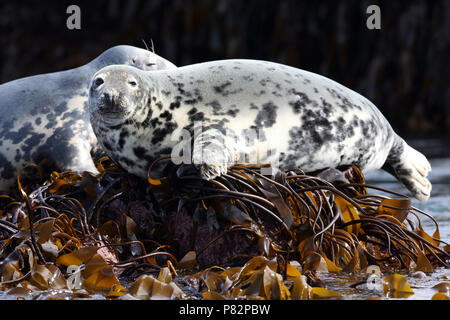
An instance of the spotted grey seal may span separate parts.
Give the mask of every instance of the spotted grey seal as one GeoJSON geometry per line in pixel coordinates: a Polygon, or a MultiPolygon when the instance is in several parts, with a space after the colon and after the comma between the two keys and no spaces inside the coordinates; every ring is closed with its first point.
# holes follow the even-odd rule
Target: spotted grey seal
{"type": "Polygon", "coordinates": [[[277,63],[251,60],[225,60],[196,64],[170,70],[147,72],[124,66],[109,66],[94,74],[89,93],[89,107],[93,129],[104,149],[123,169],[138,176],[146,177],[149,164],[157,157],[163,154],[173,154],[179,143],[172,135],[183,130],[191,132],[193,146],[192,161],[200,171],[203,178],[210,179],[225,172],[228,166],[251,156],[261,163],[277,163],[284,168],[298,167],[309,173],[324,168],[355,164],[359,165],[365,173],[382,167],[387,168],[407,187],[414,197],[422,201],[429,198],[431,185],[426,177],[431,168],[425,156],[411,147],[397,135],[380,111],[368,99],[336,82],[320,75],[277,63]]]}
{"type": "Polygon", "coordinates": [[[90,152],[97,144],[96,138],[91,128],[87,106],[88,89],[93,74],[105,66],[121,64],[134,66],[143,70],[151,70],[177,68],[171,62],[147,50],[125,45],[120,45],[109,49],[87,64],[77,68],[59,72],[37,75],[19,79],[0,85],[0,163],[0,190],[7,190],[11,185],[20,168],[29,161],[38,161],[43,158],[52,160],[55,169],[71,169],[79,171],[96,171],[90,152]]]}

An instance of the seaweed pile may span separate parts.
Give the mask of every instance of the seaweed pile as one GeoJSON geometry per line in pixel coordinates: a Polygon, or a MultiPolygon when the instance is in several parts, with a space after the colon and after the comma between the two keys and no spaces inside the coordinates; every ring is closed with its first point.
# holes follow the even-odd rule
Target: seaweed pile
{"type": "MultiPolygon", "coordinates": [[[[401,272],[420,271],[430,274],[436,268],[449,266],[450,246],[440,239],[438,223],[429,214],[411,206],[411,200],[406,196],[366,184],[360,169],[356,166],[305,174],[301,169],[277,170],[273,176],[262,175],[260,166],[234,165],[227,174],[210,181],[200,179],[192,165],[167,166],[164,179],[152,178],[152,166],[149,171],[148,181],[142,181],[121,171],[106,157],[97,163],[98,173],[54,172],[41,183],[26,182],[18,174],[18,195],[0,195],[0,292],[22,299],[318,299],[341,299],[343,295],[327,288],[319,276],[323,273],[353,273],[361,280],[348,286],[355,288],[361,285],[380,284],[381,296],[400,297],[414,293],[401,272]],[[422,218],[431,219],[437,226],[432,236],[424,231],[421,222],[422,218]],[[389,193],[391,197],[368,193],[370,189],[389,193]]],[[[448,283],[442,283],[433,299],[448,299],[448,283]]],[[[168,159],[160,158],[153,164],[160,164],[168,159]]]]}

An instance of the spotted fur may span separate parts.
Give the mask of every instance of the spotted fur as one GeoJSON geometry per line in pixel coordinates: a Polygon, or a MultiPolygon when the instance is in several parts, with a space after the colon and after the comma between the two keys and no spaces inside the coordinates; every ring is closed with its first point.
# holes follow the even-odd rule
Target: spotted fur
{"type": "Polygon", "coordinates": [[[279,166],[286,168],[298,167],[310,172],[329,167],[358,164],[365,173],[380,168],[388,161],[399,174],[399,178],[416,197],[423,200],[429,196],[431,186],[425,177],[430,168],[426,158],[416,151],[405,154],[406,144],[393,130],[389,123],[375,106],[363,96],[323,76],[291,67],[270,62],[250,60],[225,60],[192,65],[172,70],[144,72],[131,67],[113,66],[102,69],[93,78],[89,99],[91,119],[95,133],[110,154],[125,170],[145,178],[150,162],[162,154],[162,150],[171,150],[178,141],[170,139],[176,129],[188,129],[194,136],[192,160],[199,167],[204,178],[210,179],[226,171],[226,167],[249,156],[255,156],[261,162],[278,162],[279,166]],[[115,93],[118,100],[122,96],[127,96],[129,104],[120,105],[115,117],[108,112],[99,111],[104,95],[115,93]],[[201,134],[195,134],[197,122],[203,122],[201,134]],[[129,86],[130,79],[138,85],[134,89],[129,86]],[[96,78],[102,78],[100,87],[95,85],[96,78]],[[414,166],[422,168],[416,177],[414,166]],[[126,139],[119,139],[127,132],[126,139]],[[108,123],[104,117],[110,117],[108,123]]]}

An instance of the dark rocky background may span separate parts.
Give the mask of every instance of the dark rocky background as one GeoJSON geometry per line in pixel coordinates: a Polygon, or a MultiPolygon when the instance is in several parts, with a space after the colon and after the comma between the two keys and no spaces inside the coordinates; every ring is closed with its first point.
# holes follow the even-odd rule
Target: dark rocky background
{"type": "Polygon", "coordinates": [[[276,61],[325,75],[365,95],[378,106],[400,134],[410,137],[436,136],[450,133],[450,0],[422,0],[370,1],[352,0],[338,1],[210,0],[188,1],[154,0],[102,1],[11,1],[1,0],[0,5],[0,79],[2,83],[21,77],[71,68],[87,63],[109,47],[119,44],[127,44],[144,47],[143,38],[149,46],[152,38],[156,52],[180,66],[209,60],[232,58],[249,58],[276,61]],[[381,30],[369,30],[366,26],[366,7],[375,3],[381,7],[381,30]],[[81,30],[67,30],[66,25],[66,9],[72,3],[81,7],[81,30]]]}

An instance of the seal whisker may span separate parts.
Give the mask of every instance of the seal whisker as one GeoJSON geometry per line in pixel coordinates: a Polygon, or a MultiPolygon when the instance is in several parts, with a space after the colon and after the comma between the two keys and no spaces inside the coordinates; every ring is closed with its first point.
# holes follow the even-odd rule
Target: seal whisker
{"type": "Polygon", "coordinates": [[[143,42],[147,50],[148,51],[149,51],[155,54],[155,51],[153,41],[154,40],[150,39],[151,43],[151,51],[149,48],[147,45],[147,44],[144,39],[141,39],[143,42]]]}

